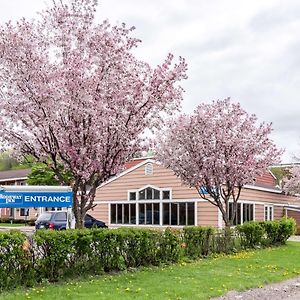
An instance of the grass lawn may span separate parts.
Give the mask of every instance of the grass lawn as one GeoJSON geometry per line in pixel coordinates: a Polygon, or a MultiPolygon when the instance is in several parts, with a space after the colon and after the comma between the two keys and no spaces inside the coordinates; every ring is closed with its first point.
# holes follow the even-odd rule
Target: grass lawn
{"type": "Polygon", "coordinates": [[[26,226],[26,224],[16,223],[10,224],[12,223],[0,223],[0,227],[15,227],[26,226]]]}
{"type": "Polygon", "coordinates": [[[123,299],[206,299],[223,294],[230,290],[243,290],[253,287],[261,287],[267,283],[285,280],[300,275],[300,243],[290,242],[285,246],[280,247],[239,253],[234,255],[205,259],[190,263],[184,263],[162,267],[144,268],[134,272],[125,272],[114,275],[105,275],[97,277],[93,277],[80,281],[72,281],[62,284],[44,284],[38,287],[25,290],[17,290],[12,293],[1,294],[1,300],[40,299],[46,300],[72,299],[123,299]]]}

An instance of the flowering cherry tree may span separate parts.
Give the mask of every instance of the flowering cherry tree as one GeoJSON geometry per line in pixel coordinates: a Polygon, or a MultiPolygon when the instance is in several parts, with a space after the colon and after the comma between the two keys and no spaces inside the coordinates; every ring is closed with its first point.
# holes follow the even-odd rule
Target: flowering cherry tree
{"type": "Polygon", "coordinates": [[[148,63],[138,60],[131,52],[141,41],[131,36],[133,28],[129,28],[124,24],[113,27],[107,20],[97,25],[94,18],[97,5],[97,0],[73,0],[67,1],[53,0],[52,5],[41,13],[38,19],[30,21],[22,19],[15,24],[10,22],[0,27],[0,125],[1,141],[14,149],[20,155],[31,155],[38,161],[47,164],[55,173],[61,184],[65,183],[61,172],[70,172],[73,179],[72,185],[74,194],[73,209],[78,227],[82,226],[85,213],[93,207],[96,188],[103,182],[120,171],[123,165],[138,149],[143,131],[147,128],[159,125],[162,120],[162,114],[168,114],[179,108],[183,90],[177,83],[186,77],[187,64],[181,57],[178,63],[173,63],[173,57],[170,53],[162,64],[153,69],[148,63]]]}
{"type": "Polygon", "coordinates": [[[282,181],[284,191],[289,194],[298,195],[300,194],[300,167],[296,165],[289,169],[288,172],[289,174],[283,178],[283,183],[282,181]]]}
{"type": "Polygon", "coordinates": [[[222,101],[215,101],[211,104],[200,104],[191,116],[182,115],[168,123],[166,131],[158,140],[157,157],[166,167],[171,168],[182,181],[192,187],[196,188],[200,196],[219,208],[222,214],[226,227],[231,225],[237,210],[237,204],[243,185],[253,182],[257,176],[263,173],[267,167],[277,161],[281,153],[268,136],[271,131],[271,124],[262,123],[256,126],[257,120],[256,115],[250,115],[237,104],[232,103],[229,98],[222,101]],[[231,217],[229,213],[229,201],[233,201],[233,211],[231,217]]]}

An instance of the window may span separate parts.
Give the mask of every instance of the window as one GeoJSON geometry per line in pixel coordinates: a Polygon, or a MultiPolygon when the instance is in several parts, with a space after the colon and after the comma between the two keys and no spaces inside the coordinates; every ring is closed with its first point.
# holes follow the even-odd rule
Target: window
{"type": "Polygon", "coordinates": [[[136,192],[129,192],[129,200],[136,200],[136,192]]]}
{"type": "Polygon", "coordinates": [[[149,187],[147,187],[147,188],[140,191],[139,191],[138,195],[139,195],[138,199],[141,200],[159,200],[160,198],[160,190],[149,187]]]}
{"type": "Polygon", "coordinates": [[[163,203],[163,225],[179,225],[183,226],[190,225],[195,225],[195,203],[191,202],[190,203],[186,202],[181,202],[179,203],[163,203]]]}
{"type": "Polygon", "coordinates": [[[166,200],[170,200],[171,198],[171,189],[162,189],[149,186],[145,188],[140,190],[129,190],[128,193],[128,200],[134,201],[139,200],[159,200],[161,199],[166,200]]]}
{"type": "Polygon", "coordinates": [[[170,199],[170,190],[163,190],[162,193],[162,198],[163,200],[170,199]]]}
{"type": "Polygon", "coordinates": [[[136,224],[136,204],[111,204],[110,209],[110,223],[113,224],[136,224]]]}
{"type": "Polygon", "coordinates": [[[254,219],[253,214],[253,204],[243,204],[243,223],[248,221],[252,221],[254,219]]]}
{"type": "Polygon", "coordinates": [[[56,213],[55,217],[55,221],[67,221],[67,216],[66,212],[59,212],[57,213],[56,213]]]}
{"type": "Polygon", "coordinates": [[[267,221],[272,221],[274,217],[273,210],[273,206],[271,205],[267,205],[265,206],[264,207],[264,220],[267,221]]]}
{"type": "Polygon", "coordinates": [[[169,225],[180,226],[195,225],[195,202],[172,202],[172,190],[169,188],[161,188],[148,185],[140,189],[132,190],[128,190],[128,203],[110,203],[110,224],[127,225],[127,224],[136,225],[162,225],[171,226],[169,225]]]}
{"type": "Polygon", "coordinates": [[[142,203],[140,204],[139,205],[139,224],[144,225],[159,225],[160,217],[159,203],[142,203]]]}
{"type": "Polygon", "coordinates": [[[9,215],[10,217],[14,218],[15,216],[15,209],[14,208],[10,208],[9,215]]]}
{"type": "MultiPolygon", "coordinates": [[[[237,209],[236,214],[233,220],[233,225],[243,224],[245,222],[254,220],[254,204],[241,203],[237,203],[237,209]]],[[[232,219],[233,215],[233,203],[229,203],[229,209],[228,211],[229,215],[229,219],[232,219]]]]}
{"type": "Polygon", "coordinates": [[[27,208],[21,208],[20,211],[20,216],[29,216],[29,209],[27,208]]]}

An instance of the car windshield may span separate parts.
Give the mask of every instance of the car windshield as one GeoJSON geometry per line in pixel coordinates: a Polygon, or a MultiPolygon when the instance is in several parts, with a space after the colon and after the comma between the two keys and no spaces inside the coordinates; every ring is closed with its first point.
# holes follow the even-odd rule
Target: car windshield
{"type": "Polygon", "coordinates": [[[52,215],[51,213],[42,213],[37,219],[37,221],[49,221],[51,219],[52,215]]]}

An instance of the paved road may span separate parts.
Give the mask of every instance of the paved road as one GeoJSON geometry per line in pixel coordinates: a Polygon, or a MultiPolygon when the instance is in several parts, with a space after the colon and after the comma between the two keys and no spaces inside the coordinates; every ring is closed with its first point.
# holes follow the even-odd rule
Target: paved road
{"type": "Polygon", "coordinates": [[[0,231],[18,230],[19,230],[27,234],[33,234],[35,231],[35,227],[33,226],[21,226],[13,227],[5,226],[7,227],[3,226],[0,226],[0,231]]]}

